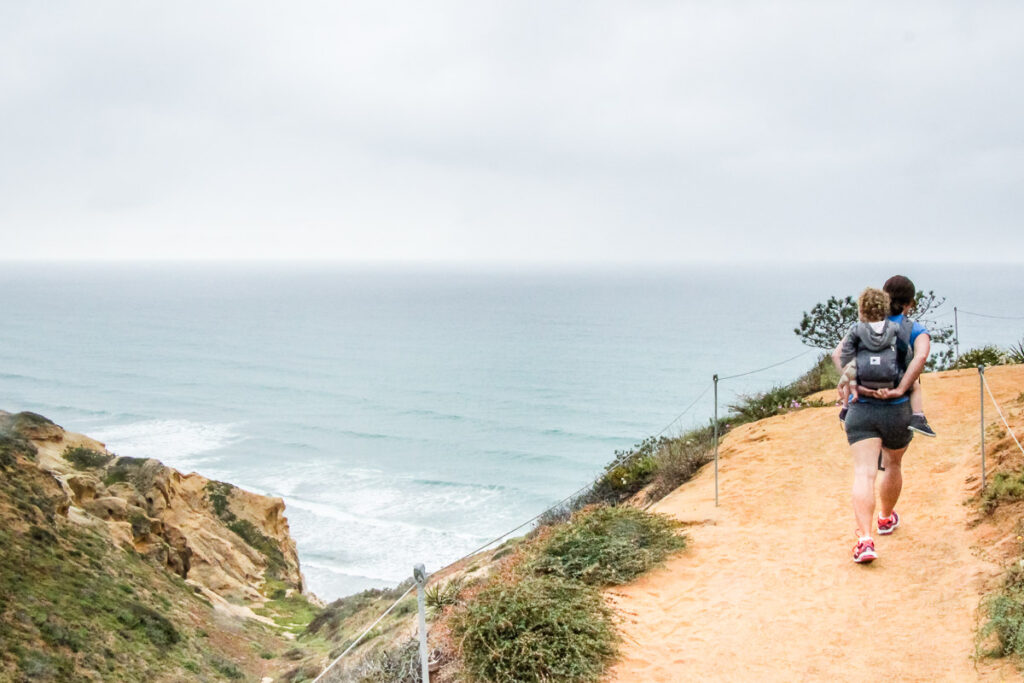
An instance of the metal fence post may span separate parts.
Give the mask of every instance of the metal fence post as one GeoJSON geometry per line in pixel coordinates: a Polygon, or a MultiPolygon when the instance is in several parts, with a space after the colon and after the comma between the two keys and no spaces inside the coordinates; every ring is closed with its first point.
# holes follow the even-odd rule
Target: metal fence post
{"type": "Polygon", "coordinates": [[[978,365],[979,376],[980,402],[980,425],[981,447],[982,483],[982,492],[986,485],[986,465],[985,442],[984,402],[985,396],[985,390],[984,365],[978,365]]]}
{"type": "Polygon", "coordinates": [[[423,683],[429,683],[429,668],[428,657],[424,591],[427,580],[425,568],[424,564],[416,564],[413,569],[413,576],[417,586],[418,617],[419,627],[419,646],[421,665],[422,679],[423,683]]]}
{"type": "Polygon", "coordinates": [[[719,454],[718,450],[719,432],[718,407],[718,388],[719,376],[713,374],[714,390],[714,452],[715,466],[714,470],[715,476],[715,506],[718,507],[719,503],[719,474],[718,470],[719,466],[719,454]]]}

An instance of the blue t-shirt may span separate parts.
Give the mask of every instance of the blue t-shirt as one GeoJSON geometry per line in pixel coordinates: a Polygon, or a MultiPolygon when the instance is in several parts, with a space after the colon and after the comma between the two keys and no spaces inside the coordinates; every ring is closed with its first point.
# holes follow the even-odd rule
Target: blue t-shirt
{"type": "MultiPolygon", "coordinates": [[[[875,404],[900,404],[909,401],[909,395],[907,394],[897,399],[885,400],[866,397],[858,398],[857,402],[875,404]]],[[[912,350],[917,338],[922,334],[930,334],[925,326],[917,321],[913,321],[910,339],[910,346],[912,350]]],[[[903,323],[905,316],[903,314],[895,316],[889,316],[888,320],[898,324],[903,323]]]]}

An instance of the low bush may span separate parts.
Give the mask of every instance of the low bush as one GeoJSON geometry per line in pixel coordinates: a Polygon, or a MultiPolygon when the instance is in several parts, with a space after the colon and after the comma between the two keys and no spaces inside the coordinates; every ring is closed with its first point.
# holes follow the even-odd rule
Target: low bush
{"type": "Polygon", "coordinates": [[[464,580],[460,578],[448,580],[445,584],[437,583],[424,589],[424,596],[425,606],[429,609],[435,612],[442,610],[444,607],[457,604],[461,593],[464,587],[464,580]]]}
{"type": "Polygon", "coordinates": [[[606,467],[605,472],[596,482],[586,497],[582,497],[576,501],[577,508],[592,503],[618,503],[628,498],[643,488],[653,477],[656,467],[655,456],[659,449],[669,439],[662,437],[651,437],[624,451],[615,451],[615,459],[606,467]]]}
{"type": "Polygon", "coordinates": [[[378,602],[389,604],[404,594],[412,582],[411,578],[393,588],[389,589],[369,589],[359,593],[338,599],[331,603],[312,619],[304,631],[303,636],[310,636],[319,635],[326,638],[334,638],[342,625],[349,618],[361,613],[365,609],[378,602]]]}
{"type": "Polygon", "coordinates": [[[981,507],[986,513],[990,513],[1001,503],[1024,499],[1024,472],[1018,473],[997,472],[991,481],[981,494],[981,507]]]}
{"type": "Polygon", "coordinates": [[[794,385],[788,385],[773,388],[766,392],[757,394],[741,396],[739,402],[727,406],[734,417],[733,422],[737,424],[752,422],[806,407],[821,407],[827,404],[821,401],[809,401],[805,399],[806,394],[794,385]]]}
{"type": "Polygon", "coordinates": [[[1007,351],[1007,354],[1012,364],[1024,364],[1024,338],[1009,347],[1007,351]]]}
{"type": "Polygon", "coordinates": [[[453,633],[461,645],[464,672],[471,680],[501,683],[538,683],[550,681],[577,683],[599,681],[616,652],[617,636],[611,613],[597,589],[575,581],[549,576],[527,576],[514,581],[499,580],[483,590],[453,618],[453,633]]]}
{"type": "Polygon", "coordinates": [[[63,453],[62,457],[79,469],[93,469],[101,467],[107,464],[114,457],[82,446],[72,447],[68,446],[63,453]]]}
{"type": "Polygon", "coordinates": [[[647,500],[652,501],[659,500],[693,477],[701,467],[713,460],[713,429],[708,427],[693,430],[665,444],[656,457],[656,469],[651,486],[647,493],[647,500]]]}
{"type": "Polygon", "coordinates": [[[142,465],[146,462],[146,458],[123,457],[119,457],[111,468],[108,469],[103,481],[104,485],[109,486],[119,483],[129,483],[139,488],[136,484],[142,465]]]}
{"type": "Polygon", "coordinates": [[[999,347],[994,345],[989,345],[969,350],[962,354],[955,362],[952,367],[956,369],[974,368],[979,365],[990,366],[1013,364],[1013,361],[1008,353],[999,347]]]}
{"type": "Polygon", "coordinates": [[[540,545],[534,557],[528,561],[528,568],[537,572],[581,581],[594,586],[620,585],[627,582],[661,562],[670,554],[685,547],[685,538],[678,533],[680,523],[666,516],[648,513],[629,506],[601,507],[579,513],[569,523],[556,528],[540,545]]]}
{"type": "Polygon", "coordinates": [[[1001,588],[983,601],[983,610],[987,616],[987,621],[978,634],[979,644],[994,634],[998,645],[982,654],[990,656],[1014,656],[1024,659],[1024,559],[1013,565],[1007,573],[1001,588]]]}
{"type": "Polygon", "coordinates": [[[419,683],[422,679],[418,640],[410,640],[397,647],[373,654],[361,662],[344,680],[353,680],[359,683],[419,683]]]}

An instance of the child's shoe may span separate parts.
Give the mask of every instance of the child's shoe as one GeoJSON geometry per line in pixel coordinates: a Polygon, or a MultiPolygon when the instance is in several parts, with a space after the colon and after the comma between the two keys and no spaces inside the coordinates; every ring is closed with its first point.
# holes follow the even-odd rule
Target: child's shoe
{"type": "Polygon", "coordinates": [[[930,437],[936,437],[937,435],[928,423],[926,417],[922,414],[914,414],[911,418],[908,430],[930,437]]]}

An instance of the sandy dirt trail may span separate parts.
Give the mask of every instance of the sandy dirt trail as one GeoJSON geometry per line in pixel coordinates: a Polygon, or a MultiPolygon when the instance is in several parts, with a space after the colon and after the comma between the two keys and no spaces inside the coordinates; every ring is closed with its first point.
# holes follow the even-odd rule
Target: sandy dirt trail
{"type": "MultiPolygon", "coordinates": [[[[651,508],[689,523],[690,547],[661,568],[626,586],[609,591],[609,599],[623,620],[623,654],[608,679],[612,681],[859,681],[870,680],[935,681],[1020,680],[1020,674],[1005,662],[973,662],[980,596],[997,582],[1003,568],[987,559],[967,521],[973,512],[963,502],[977,491],[980,471],[977,371],[961,371],[925,376],[927,413],[940,438],[915,437],[904,460],[904,487],[900,502],[901,526],[891,537],[875,537],[880,559],[866,567],[850,561],[855,537],[850,498],[852,471],[848,448],[833,408],[807,409],[735,429],[721,447],[720,507],[715,508],[711,467],[651,508]]],[[[989,369],[990,383],[1002,405],[1011,405],[1024,387],[1024,366],[989,369]]],[[[999,418],[986,406],[986,417],[999,418]]]]}

